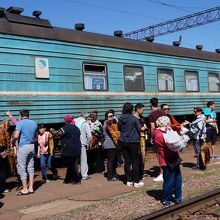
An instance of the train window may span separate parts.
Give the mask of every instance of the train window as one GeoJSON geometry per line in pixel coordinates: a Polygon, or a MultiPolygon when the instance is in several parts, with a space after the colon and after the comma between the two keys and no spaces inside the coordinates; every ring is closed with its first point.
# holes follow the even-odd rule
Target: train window
{"type": "Polygon", "coordinates": [[[199,91],[199,83],[198,72],[194,71],[185,71],[185,87],[187,92],[195,92],[199,91]]]}
{"type": "Polygon", "coordinates": [[[107,80],[107,69],[106,65],[88,64],[83,64],[84,83],[84,85],[85,90],[106,90],[108,89],[107,80]]]}
{"type": "Polygon", "coordinates": [[[173,70],[171,69],[159,68],[157,69],[158,81],[158,90],[161,91],[174,91],[174,83],[173,70]]]}
{"type": "Polygon", "coordinates": [[[124,77],[125,87],[125,91],[144,91],[144,74],[143,67],[128,66],[124,66],[124,77]]]}
{"type": "Polygon", "coordinates": [[[220,90],[219,85],[219,74],[217,73],[211,72],[210,71],[208,75],[208,79],[209,91],[212,92],[218,92],[220,90]]]}

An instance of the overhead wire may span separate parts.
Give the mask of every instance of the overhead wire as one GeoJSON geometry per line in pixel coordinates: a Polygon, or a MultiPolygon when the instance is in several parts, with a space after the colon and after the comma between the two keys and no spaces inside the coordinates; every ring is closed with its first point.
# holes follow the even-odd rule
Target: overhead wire
{"type": "Polygon", "coordinates": [[[75,4],[82,5],[90,7],[98,8],[110,11],[116,12],[118,13],[129,14],[131,15],[144,17],[152,19],[161,19],[157,17],[153,17],[137,13],[129,11],[118,9],[106,7],[94,4],[93,4],[82,2],[77,1],[73,0],[67,0],[65,1],[70,2],[75,4]]]}

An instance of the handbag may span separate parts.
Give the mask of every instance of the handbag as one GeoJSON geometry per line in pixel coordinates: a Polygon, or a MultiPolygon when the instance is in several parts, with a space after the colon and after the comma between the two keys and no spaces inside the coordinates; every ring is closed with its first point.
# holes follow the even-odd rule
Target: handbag
{"type": "Polygon", "coordinates": [[[178,156],[169,161],[166,162],[168,167],[172,170],[173,170],[178,166],[179,166],[182,161],[181,157],[178,155],[178,156]]]}

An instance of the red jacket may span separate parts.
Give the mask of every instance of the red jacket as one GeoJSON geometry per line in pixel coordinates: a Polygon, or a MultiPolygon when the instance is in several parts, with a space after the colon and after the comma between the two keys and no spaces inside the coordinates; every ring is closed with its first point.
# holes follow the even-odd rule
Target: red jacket
{"type": "Polygon", "coordinates": [[[178,153],[170,150],[166,145],[165,141],[164,140],[163,133],[166,133],[162,131],[161,130],[156,128],[154,131],[154,142],[157,149],[157,153],[159,161],[160,166],[167,166],[167,165],[166,161],[170,161],[178,156],[178,153]]]}

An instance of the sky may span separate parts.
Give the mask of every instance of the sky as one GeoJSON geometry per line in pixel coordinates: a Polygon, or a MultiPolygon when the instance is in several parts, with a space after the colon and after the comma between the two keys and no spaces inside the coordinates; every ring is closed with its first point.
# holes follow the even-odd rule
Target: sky
{"type": "MultiPolygon", "coordinates": [[[[7,8],[14,6],[20,7],[24,9],[22,15],[31,16],[34,10],[38,10],[42,11],[41,18],[48,19],[53,26],[74,29],[75,23],[85,23],[85,31],[113,35],[115,30],[121,30],[125,33],[149,26],[194,13],[219,6],[220,6],[220,1],[214,0],[131,0],[0,0],[0,7],[7,8]]],[[[181,47],[194,48],[199,44],[203,45],[204,50],[209,51],[215,51],[216,48],[220,48],[220,21],[170,34],[169,34],[155,38],[155,43],[161,43],[171,45],[173,41],[177,41],[181,35],[181,47]]]]}

